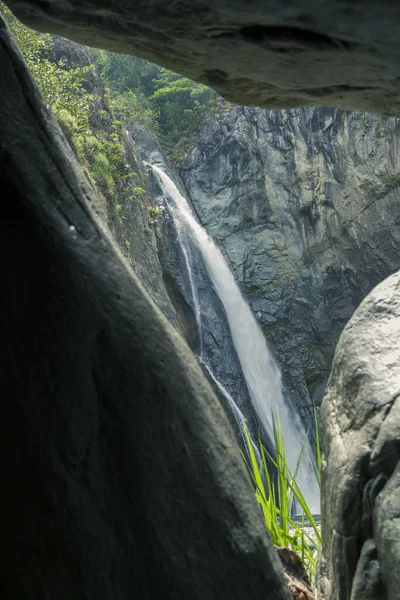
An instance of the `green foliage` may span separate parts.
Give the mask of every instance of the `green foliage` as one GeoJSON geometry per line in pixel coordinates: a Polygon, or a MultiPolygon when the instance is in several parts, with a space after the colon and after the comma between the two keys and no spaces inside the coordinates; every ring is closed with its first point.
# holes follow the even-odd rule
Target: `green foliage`
{"type": "Polygon", "coordinates": [[[140,98],[134,91],[130,90],[118,94],[113,92],[111,103],[113,108],[125,122],[130,122],[134,124],[138,124],[157,134],[159,130],[158,120],[159,116],[159,112],[151,108],[145,98],[140,98]]]}
{"type": "Polygon", "coordinates": [[[158,208],[151,206],[148,207],[149,217],[149,225],[153,225],[156,224],[158,215],[159,216],[163,214],[162,213],[158,208]]]}
{"type": "Polygon", "coordinates": [[[111,90],[111,105],[124,121],[141,125],[156,134],[160,131],[158,123],[159,115],[157,110],[149,104],[148,99],[154,92],[153,80],[159,75],[160,67],[149,62],[136,57],[108,52],[102,50],[92,49],[92,56],[101,75],[111,90]]]}
{"type": "MultiPolygon", "coordinates": [[[[249,434],[244,424],[249,459],[243,456],[250,475],[255,487],[255,495],[263,513],[265,524],[270,534],[273,543],[277,546],[289,546],[299,554],[312,580],[315,576],[316,560],[316,555],[321,543],[321,536],[318,526],[296,481],[297,473],[302,454],[299,455],[295,471],[291,473],[287,464],[285,445],[282,435],[279,418],[273,420],[275,458],[271,456],[259,439],[259,447],[261,459],[260,465],[249,434]],[[302,520],[301,527],[292,517],[292,508],[294,500],[302,511],[302,520]],[[268,464],[267,457],[276,469],[277,479],[277,484],[274,483],[268,464]],[[306,519],[313,532],[312,536],[308,535],[304,529],[306,519]]],[[[312,460],[319,485],[320,483],[321,455],[319,445],[318,428],[316,420],[316,412],[314,412],[317,448],[317,461],[312,460]]]]}
{"type": "Polygon", "coordinates": [[[400,172],[392,172],[387,170],[383,170],[377,174],[374,178],[368,177],[364,177],[361,179],[360,188],[366,191],[368,195],[371,199],[383,198],[390,192],[400,186],[400,172]]]}
{"type": "Polygon", "coordinates": [[[155,83],[156,90],[149,99],[157,108],[160,115],[159,121],[160,129],[170,150],[178,144],[194,135],[214,105],[216,96],[212,90],[201,84],[194,82],[189,79],[162,68],[159,76],[155,83]]]}
{"type": "Polygon", "coordinates": [[[112,196],[115,191],[115,184],[110,167],[110,163],[105,152],[100,151],[92,154],[90,158],[91,172],[93,175],[98,186],[105,195],[112,196]]]}
{"type": "Polygon", "coordinates": [[[138,59],[97,51],[98,63],[106,78],[110,78],[121,93],[118,97],[114,91],[112,95],[105,93],[102,97],[89,95],[84,87],[85,80],[93,65],[82,67],[69,65],[65,59],[54,61],[50,60],[54,40],[50,35],[37,33],[21,24],[8,9],[4,8],[8,24],[46,101],[56,117],[60,126],[91,182],[111,203],[115,203],[118,216],[124,220],[127,215],[126,201],[131,200],[140,200],[145,192],[144,188],[137,186],[132,189],[132,177],[138,177],[138,173],[133,173],[126,159],[123,137],[124,126],[121,120],[114,118],[110,108],[111,103],[124,121],[132,120],[154,130],[157,126],[157,111],[142,108],[139,96],[147,90],[148,96],[154,92],[154,86],[150,82],[160,69],[138,59]],[[127,86],[140,86],[140,91],[130,91],[127,86]],[[125,76],[119,81],[121,73],[125,68],[125,76]],[[95,129],[91,129],[91,123],[95,123],[95,129]]]}
{"type": "MultiPolygon", "coordinates": [[[[9,27],[23,55],[32,74],[39,86],[46,102],[57,116],[59,112],[68,111],[76,120],[79,128],[88,128],[88,118],[93,97],[84,90],[83,83],[93,66],[75,67],[69,66],[64,58],[54,62],[48,58],[53,42],[51,35],[38,33],[24,26],[6,7],[1,6],[9,27]]],[[[61,117],[61,121],[65,124],[65,118],[61,117]]]]}
{"type": "Polygon", "coordinates": [[[74,147],[74,138],[78,135],[79,131],[79,124],[77,118],[72,115],[69,111],[65,109],[60,109],[57,114],[57,120],[62,130],[70,145],[74,147]]]}
{"type": "MultiPolygon", "coordinates": [[[[92,183],[112,202],[121,197],[124,203],[129,200],[141,202],[145,189],[132,183],[132,178],[137,177],[126,163],[123,141],[124,123],[139,124],[152,131],[160,137],[175,164],[179,165],[184,155],[192,146],[194,136],[207,115],[215,109],[215,95],[213,91],[182,76],[135,57],[93,49],[92,54],[97,67],[109,89],[101,98],[89,94],[84,87],[85,81],[93,65],[81,67],[71,65],[63,58],[56,61],[50,59],[54,41],[52,36],[35,32],[21,24],[8,9],[4,7],[7,22],[46,101],[56,117],[63,132],[92,183]],[[108,107],[112,107],[119,119],[115,119],[108,107]]],[[[154,225],[159,210],[150,206],[149,213],[149,223],[154,225]]],[[[126,209],[116,207],[120,217],[125,218],[126,209]]]]}
{"type": "Polygon", "coordinates": [[[110,53],[102,50],[92,50],[98,68],[110,87],[113,107],[123,120],[144,126],[160,137],[173,162],[179,166],[184,155],[191,147],[193,138],[208,115],[216,111],[216,94],[205,86],[182,76],[135,57],[110,53]]]}
{"type": "Polygon", "coordinates": [[[356,126],[357,128],[364,133],[365,133],[369,132],[372,128],[373,126],[372,117],[369,113],[361,112],[357,112],[356,114],[355,112],[356,126]]]}
{"type": "Polygon", "coordinates": [[[131,197],[133,201],[134,200],[140,201],[145,193],[145,189],[139,186],[138,186],[134,188],[133,187],[133,192],[131,197]]]}
{"type": "Polygon", "coordinates": [[[381,127],[377,127],[375,131],[375,134],[377,138],[381,138],[385,137],[386,132],[384,127],[380,126],[381,127]]]}
{"type": "Polygon", "coordinates": [[[148,212],[149,212],[151,216],[156,217],[161,215],[162,213],[158,208],[151,206],[148,207],[148,212]]]}
{"type": "MultiPolygon", "coordinates": [[[[88,173],[101,192],[111,199],[115,196],[117,191],[127,191],[129,188],[129,182],[125,180],[131,176],[130,168],[125,161],[125,152],[119,136],[119,132],[114,130],[107,132],[100,130],[94,136],[93,131],[83,132],[72,131],[72,143],[78,157],[82,165],[87,167],[88,173]]],[[[67,125],[63,124],[63,130],[73,122],[63,114],[63,119],[67,125]]]]}
{"type": "Polygon", "coordinates": [[[35,61],[47,55],[52,46],[52,37],[48,34],[42,34],[24,26],[14,15],[3,2],[0,2],[0,8],[9,28],[15,39],[20,50],[29,64],[29,61],[35,61]]]}
{"type": "Polygon", "coordinates": [[[173,146],[171,147],[170,152],[170,156],[171,160],[177,168],[181,168],[180,167],[185,156],[194,146],[194,141],[193,137],[191,138],[184,136],[173,146]]]}
{"type": "Polygon", "coordinates": [[[137,95],[141,96],[148,97],[154,92],[154,87],[153,80],[157,78],[160,70],[158,66],[145,60],[132,56],[109,52],[104,50],[92,49],[92,53],[94,61],[101,75],[107,82],[110,88],[118,94],[122,94],[127,91],[135,91],[137,95]]]}
{"type": "Polygon", "coordinates": [[[123,219],[125,219],[126,218],[127,212],[123,205],[118,203],[117,205],[116,203],[116,207],[118,215],[123,219]]]}

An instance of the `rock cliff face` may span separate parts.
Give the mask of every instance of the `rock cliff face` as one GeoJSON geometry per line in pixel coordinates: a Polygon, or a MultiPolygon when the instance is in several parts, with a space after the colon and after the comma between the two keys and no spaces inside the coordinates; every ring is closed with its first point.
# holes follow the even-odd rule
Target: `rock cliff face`
{"type": "MultiPolygon", "coordinates": [[[[158,255],[155,223],[151,219],[149,208],[154,206],[155,201],[150,188],[150,181],[133,136],[126,129],[120,142],[124,153],[124,160],[132,175],[127,180],[123,189],[115,189],[112,194],[106,193],[98,186],[96,187],[99,209],[105,222],[113,233],[122,253],[134,269],[147,292],[169,321],[179,330],[176,314],[166,290],[158,255]],[[141,193],[134,193],[139,189],[141,193]]],[[[86,79],[85,88],[95,99],[90,119],[91,130],[95,134],[101,131],[112,132],[112,124],[115,117],[106,98],[104,82],[93,66],[86,79]]],[[[86,66],[92,64],[92,57],[88,48],[55,35],[51,56],[54,61],[63,58],[75,66],[86,66]]]]}
{"type": "MultiPolygon", "coordinates": [[[[172,222],[163,218],[151,219],[148,208],[164,202],[154,179],[143,163],[143,159],[161,166],[189,197],[202,224],[219,244],[278,358],[288,391],[308,427],[312,419],[312,401],[319,404],[322,398],[339,334],[359,303],[376,284],[399,266],[398,250],[400,209],[397,188],[400,183],[398,149],[400,137],[400,125],[396,119],[375,117],[365,113],[347,113],[327,108],[309,108],[281,111],[234,107],[221,101],[219,117],[205,126],[192,152],[186,157],[179,176],[166,157],[155,137],[138,127],[125,132],[123,139],[126,161],[135,175],[130,186],[138,186],[146,192],[134,201],[117,194],[112,202],[98,189],[99,206],[123,253],[135,270],[142,284],[166,317],[185,337],[195,354],[200,354],[200,336],[202,340],[202,358],[253,423],[253,412],[222,307],[213,289],[200,256],[196,258],[196,280],[203,299],[202,332],[198,331],[188,275],[172,222]]],[[[94,70],[88,77],[86,89],[101,102],[91,118],[93,130],[104,128],[104,111],[111,122],[113,115],[105,99],[103,82],[94,70]]],[[[56,36],[52,54],[55,59],[63,57],[80,66],[91,64],[89,49],[56,36]]]]}
{"type": "Polygon", "coordinates": [[[311,400],[320,402],[329,372],[338,336],[358,304],[375,285],[400,266],[399,245],[400,205],[399,201],[400,165],[398,153],[400,130],[397,120],[381,118],[361,113],[348,113],[326,108],[309,108],[279,111],[221,106],[221,117],[205,127],[193,151],[186,158],[181,170],[181,176],[201,222],[219,244],[277,355],[290,394],[309,421],[311,400]]]}
{"type": "MultiPolygon", "coordinates": [[[[165,206],[165,199],[150,169],[145,168],[143,160],[161,166],[189,198],[200,221],[221,247],[241,288],[275,352],[282,369],[285,383],[308,427],[312,420],[312,402],[320,403],[329,373],[336,344],[341,331],[360,302],[377,283],[400,266],[398,252],[400,208],[398,200],[400,127],[397,120],[360,113],[344,113],[335,109],[315,108],[275,111],[234,107],[221,101],[219,117],[205,126],[192,152],[186,157],[178,176],[153,135],[140,128],[132,128],[123,135],[126,159],[136,175],[132,185],[141,185],[146,191],[140,201],[126,201],[122,194],[111,203],[99,193],[104,215],[122,250],[149,294],[175,328],[183,333],[193,352],[201,357],[248,418],[256,432],[253,412],[224,313],[198,252],[193,247],[197,292],[203,306],[200,332],[195,317],[196,309],[184,258],[173,223],[166,210],[159,219],[150,219],[148,206],[165,206]],[[117,211],[115,202],[122,202],[122,211],[117,211]]],[[[57,37],[54,56],[66,56],[77,65],[89,64],[90,56],[85,48],[57,37]]],[[[105,87],[95,73],[88,80],[88,91],[103,99],[105,87]]],[[[236,423],[226,398],[219,394],[234,427],[236,423]]],[[[94,128],[104,126],[96,123],[96,113],[92,118],[94,128]]]]}

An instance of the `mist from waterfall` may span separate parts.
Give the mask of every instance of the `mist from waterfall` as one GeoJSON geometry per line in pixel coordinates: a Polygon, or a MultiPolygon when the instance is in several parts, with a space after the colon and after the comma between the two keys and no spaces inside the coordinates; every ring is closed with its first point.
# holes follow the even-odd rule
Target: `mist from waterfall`
{"type": "MultiPolygon", "coordinates": [[[[282,432],[286,445],[287,461],[290,471],[294,472],[298,459],[305,444],[301,462],[298,469],[297,482],[309,506],[314,513],[318,515],[320,508],[319,491],[307,446],[307,435],[299,417],[285,400],[280,370],[268,347],[264,336],[250,308],[243,297],[225,260],[220,251],[204,229],[195,219],[188,203],[171,180],[159,167],[151,165],[159,180],[167,201],[168,208],[174,221],[187,266],[199,332],[201,339],[201,311],[188,253],[186,236],[192,239],[200,251],[212,282],[225,310],[231,334],[251,400],[261,425],[272,441],[273,439],[273,414],[278,413],[282,432]]],[[[229,405],[235,404],[236,410],[232,407],[236,420],[239,409],[231,396],[228,397],[229,405]]],[[[223,387],[215,378],[206,364],[207,370],[219,388],[223,387]]]]}

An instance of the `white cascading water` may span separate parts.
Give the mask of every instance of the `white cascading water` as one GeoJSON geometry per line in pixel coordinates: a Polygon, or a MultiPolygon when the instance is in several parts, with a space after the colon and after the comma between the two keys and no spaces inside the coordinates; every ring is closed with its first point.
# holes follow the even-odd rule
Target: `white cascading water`
{"type": "Polygon", "coordinates": [[[251,443],[259,465],[262,466],[262,461],[260,453],[250,434],[246,418],[235,402],[230,394],[215,376],[212,370],[200,356],[200,361],[210,377],[221,393],[223,397],[227,400],[236,421],[239,430],[243,440],[244,447],[247,451],[247,453],[250,459],[250,452],[248,451],[247,436],[251,443]],[[247,429],[247,435],[245,434],[247,429]]]}
{"type": "MultiPolygon", "coordinates": [[[[182,238],[183,232],[193,238],[200,251],[215,289],[225,309],[232,338],[252,402],[260,423],[272,440],[273,436],[273,414],[278,413],[283,436],[287,443],[290,442],[286,449],[288,466],[293,473],[307,436],[300,419],[290,408],[285,401],[280,371],[268,347],[263,334],[250,308],[244,299],[222,254],[205,230],[195,219],[188,203],[168,176],[157,166],[151,165],[159,180],[163,191],[168,199],[167,204],[177,230],[184,251],[184,246],[182,238]]],[[[298,471],[297,482],[310,508],[315,514],[319,514],[320,507],[319,492],[309,454],[305,447],[298,471]]],[[[199,304],[188,257],[185,256],[199,326],[201,317],[199,304]]],[[[236,418],[242,414],[228,393],[230,403],[235,404],[234,414],[236,418]]],[[[223,393],[227,394],[226,390],[216,381],[206,364],[207,369],[223,393]]]]}

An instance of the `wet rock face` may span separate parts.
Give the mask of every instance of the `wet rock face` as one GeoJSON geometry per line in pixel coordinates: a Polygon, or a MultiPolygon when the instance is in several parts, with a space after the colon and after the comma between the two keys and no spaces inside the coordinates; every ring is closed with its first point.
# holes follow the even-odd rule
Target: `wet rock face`
{"type": "MultiPolygon", "coordinates": [[[[178,318],[180,328],[221,402],[236,434],[237,440],[243,451],[246,451],[242,420],[246,419],[247,428],[255,440],[259,434],[259,427],[235,349],[224,309],[212,283],[200,251],[191,236],[182,231],[180,239],[172,217],[168,209],[168,203],[157,179],[149,167],[151,186],[154,202],[163,212],[158,221],[157,233],[158,247],[158,259],[163,278],[178,318]],[[235,412],[226,393],[231,396],[242,414],[235,412]],[[220,390],[213,379],[211,373],[223,387],[224,391],[220,390]],[[188,268],[188,261],[190,265],[190,274],[188,268]]],[[[147,163],[159,166],[172,180],[187,198],[187,193],[175,169],[171,167],[157,139],[150,133],[139,127],[132,127],[129,133],[139,148],[142,159],[147,163]]],[[[169,315],[162,309],[169,320],[169,315]]]]}
{"type": "Polygon", "coordinates": [[[1,470],[5,484],[2,496],[2,539],[8,553],[3,564],[3,595],[13,599],[38,598],[119,600],[165,598],[261,598],[287,600],[289,596],[279,564],[254,501],[252,489],[225,416],[185,343],[161,315],[118,250],[102,218],[103,210],[78,166],[60,130],[33,83],[3,24],[0,20],[0,185],[2,193],[0,277],[3,285],[0,300],[2,418],[0,435],[6,451],[1,452],[1,470]]]}
{"type": "Polygon", "coordinates": [[[323,551],[318,598],[348,600],[394,600],[399,597],[400,527],[398,510],[400,486],[399,470],[400,450],[399,432],[400,412],[400,301],[400,275],[396,273],[374,289],[355,313],[340,338],[322,410],[322,421],[324,460],[322,498],[323,551]]]}
{"type": "Polygon", "coordinates": [[[323,108],[308,108],[285,111],[221,107],[221,116],[205,128],[193,151],[184,162],[181,175],[202,224],[219,244],[269,341],[275,350],[290,394],[310,424],[312,399],[320,404],[339,334],[357,306],[374,286],[400,266],[398,222],[400,218],[398,198],[400,181],[398,149],[400,134],[398,120],[323,108]]]}
{"type": "Polygon", "coordinates": [[[245,0],[205,2],[201,0],[172,2],[140,0],[134,3],[125,0],[90,2],[86,0],[72,3],[65,0],[50,0],[44,3],[25,0],[6,0],[8,4],[23,21],[38,29],[57,33],[85,44],[137,55],[153,61],[211,86],[228,99],[236,103],[281,108],[315,104],[376,111],[386,114],[400,114],[398,79],[400,75],[400,51],[398,40],[400,21],[400,5],[390,0],[364,0],[356,2],[349,0],[296,0],[288,4],[278,0],[245,0]]]}

